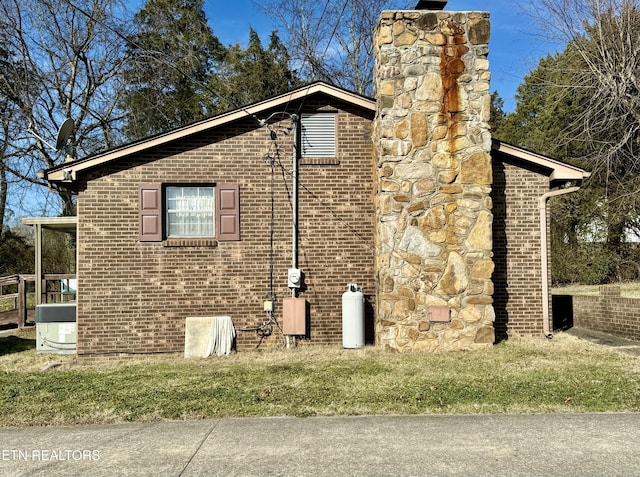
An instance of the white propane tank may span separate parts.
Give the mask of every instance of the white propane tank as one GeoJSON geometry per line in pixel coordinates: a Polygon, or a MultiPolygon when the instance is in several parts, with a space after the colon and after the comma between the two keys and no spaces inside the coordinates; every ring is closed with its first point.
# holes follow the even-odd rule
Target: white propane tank
{"type": "Polygon", "coordinates": [[[362,292],[362,287],[359,287],[355,284],[347,284],[347,290],[342,296],[342,335],[344,348],[359,348],[363,347],[365,343],[364,310],[364,296],[362,292]]]}

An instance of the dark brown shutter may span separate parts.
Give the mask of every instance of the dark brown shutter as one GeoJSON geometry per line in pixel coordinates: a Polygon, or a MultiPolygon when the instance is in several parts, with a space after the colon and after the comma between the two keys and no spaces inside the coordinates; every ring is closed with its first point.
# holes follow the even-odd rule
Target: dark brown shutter
{"type": "Polygon", "coordinates": [[[139,207],[139,241],[162,241],[162,208],[162,203],[161,184],[140,184],[139,207]]]}
{"type": "Polygon", "coordinates": [[[239,184],[224,183],[216,185],[216,238],[221,241],[235,241],[240,240],[240,215],[239,184]]]}

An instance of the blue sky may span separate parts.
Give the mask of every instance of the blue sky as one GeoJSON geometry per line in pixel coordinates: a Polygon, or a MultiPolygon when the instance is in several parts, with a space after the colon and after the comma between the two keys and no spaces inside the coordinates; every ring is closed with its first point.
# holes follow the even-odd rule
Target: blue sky
{"type": "MultiPolygon", "coordinates": [[[[492,26],[489,58],[492,72],[491,91],[498,90],[505,103],[505,112],[511,112],[515,107],[514,96],[525,75],[536,66],[540,58],[551,52],[555,52],[558,46],[546,40],[533,20],[527,16],[524,10],[531,0],[449,0],[446,9],[450,11],[462,11],[481,10],[490,12],[492,26]]],[[[205,9],[208,20],[218,38],[226,45],[237,43],[246,46],[250,25],[256,30],[266,45],[269,34],[278,27],[256,5],[255,0],[205,0],[205,9]]],[[[23,215],[25,208],[34,210],[44,206],[48,209],[52,206],[31,205],[35,199],[30,188],[24,197],[13,197],[17,215],[23,215]]],[[[145,0],[127,0],[128,7],[136,11],[145,0]]],[[[37,196],[43,201],[45,194],[40,191],[37,196]]],[[[46,199],[52,199],[47,194],[46,199]]]]}
{"type": "MultiPolygon", "coordinates": [[[[539,59],[549,53],[556,52],[557,46],[546,40],[535,23],[524,11],[528,0],[515,1],[511,0],[449,0],[446,10],[453,11],[465,11],[478,10],[490,12],[492,29],[489,58],[492,72],[491,91],[498,90],[505,103],[505,111],[510,112],[516,107],[514,97],[517,88],[527,73],[536,67],[539,59]]],[[[225,45],[236,43],[246,44],[250,25],[258,32],[263,43],[267,43],[269,34],[276,28],[271,19],[265,15],[255,4],[253,0],[205,0],[205,9],[209,22],[215,33],[225,45]]]]}

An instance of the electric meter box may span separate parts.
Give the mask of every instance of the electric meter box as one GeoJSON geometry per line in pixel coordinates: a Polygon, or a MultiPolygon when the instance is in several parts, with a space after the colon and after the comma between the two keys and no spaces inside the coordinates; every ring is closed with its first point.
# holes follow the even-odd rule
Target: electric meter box
{"type": "Polygon", "coordinates": [[[40,353],[63,354],[74,354],[76,351],[77,333],[76,320],[76,303],[57,303],[55,304],[44,304],[36,306],[36,351],[40,353]]]}

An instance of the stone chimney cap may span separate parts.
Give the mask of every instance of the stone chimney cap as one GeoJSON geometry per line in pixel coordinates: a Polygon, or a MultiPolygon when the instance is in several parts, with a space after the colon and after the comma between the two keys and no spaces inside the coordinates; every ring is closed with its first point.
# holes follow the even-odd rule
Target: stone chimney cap
{"type": "Polygon", "coordinates": [[[419,10],[443,10],[446,5],[448,0],[420,0],[414,9],[419,10]]]}

